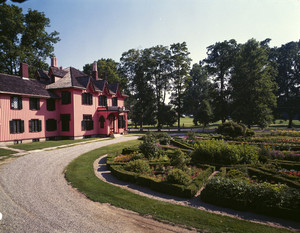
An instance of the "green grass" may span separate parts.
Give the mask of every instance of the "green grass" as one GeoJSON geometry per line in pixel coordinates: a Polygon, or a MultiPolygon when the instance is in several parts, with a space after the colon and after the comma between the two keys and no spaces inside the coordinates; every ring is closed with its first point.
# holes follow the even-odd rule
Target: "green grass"
{"type": "Polygon", "coordinates": [[[52,147],[62,146],[63,145],[67,145],[80,142],[88,142],[92,140],[96,140],[98,138],[85,138],[87,139],[69,140],[63,140],[53,141],[37,142],[22,144],[18,144],[9,146],[9,147],[23,150],[27,151],[41,149],[52,147]]]}
{"type": "Polygon", "coordinates": [[[1,148],[0,149],[0,157],[7,156],[17,153],[14,151],[1,148]]]}
{"type": "Polygon", "coordinates": [[[201,231],[206,232],[269,232],[289,232],[288,230],[276,228],[268,226],[228,217],[214,214],[189,207],[181,206],[163,202],[140,196],[129,191],[104,182],[97,178],[94,173],[93,162],[102,155],[109,153],[120,152],[123,147],[127,147],[141,142],[135,140],[127,142],[115,144],[97,149],[80,156],[71,162],[67,167],[65,171],[65,177],[73,186],[92,200],[103,203],[109,203],[117,207],[134,211],[142,215],[150,215],[155,219],[172,222],[173,223],[196,228],[201,231]]]}

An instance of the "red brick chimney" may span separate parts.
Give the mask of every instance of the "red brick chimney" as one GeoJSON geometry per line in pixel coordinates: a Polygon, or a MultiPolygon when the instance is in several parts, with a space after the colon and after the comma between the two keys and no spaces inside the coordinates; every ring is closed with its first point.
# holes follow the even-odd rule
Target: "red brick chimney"
{"type": "Polygon", "coordinates": [[[93,67],[92,76],[95,80],[99,80],[98,73],[97,64],[96,60],[93,64],[93,67]]]}
{"type": "Polygon", "coordinates": [[[23,78],[28,79],[29,77],[28,66],[29,65],[25,63],[21,63],[20,72],[21,70],[21,78],[23,78]]]}
{"type": "Polygon", "coordinates": [[[51,67],[57,67],[57,58],[55,57],[51,57],[51,67]]]}

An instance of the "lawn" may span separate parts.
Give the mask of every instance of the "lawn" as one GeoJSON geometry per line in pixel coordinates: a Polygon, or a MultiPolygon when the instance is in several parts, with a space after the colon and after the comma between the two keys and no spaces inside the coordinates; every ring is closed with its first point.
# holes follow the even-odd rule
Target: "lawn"
{"type": "Polygon", "coordinates": [[[154,219],[168,221],[173,223],[196,228],[202,232],[290,232],[287,230],[268,226],[228,217],[214,214],[196,209],[188,207],[171,204],[147,198],[104,182],[100,180],[94,175],[93,162],[102,155],[109,153],[120,153],[122,148],[134,145],[140,143],[140,141],[135,140],[127,142],[116,144],[100,148],[87,153],[80,156],[74,160],[66,167],[65,174],[66,179],[76,188],[92,200],[103,203],[109,203],[117,207],[134,211],[142,215],[151,215],[154,219]]]}
{"type": "Polygon", "coordinates": [[[0,148],[0,159],[2,157],[11,155],[17,153],[15,151],[9,150],[2,148],[0,148]]]}
{"type": "MultiPolygon", "coordinates": [[[[69,140],[63,140],[53,141],[37,142],[22,144],[18,144],[9,146],[9,147],[23,150],[27,151],[41,149],[52,147],[62,146],[63,145],[67,145],[80,142],[87,142],[98,139],[100,138],[85,138],[87,139],[69,140]]],[[[108,139],[103,139],[105,140],[109,139],[107,138],[108,139]]]]}

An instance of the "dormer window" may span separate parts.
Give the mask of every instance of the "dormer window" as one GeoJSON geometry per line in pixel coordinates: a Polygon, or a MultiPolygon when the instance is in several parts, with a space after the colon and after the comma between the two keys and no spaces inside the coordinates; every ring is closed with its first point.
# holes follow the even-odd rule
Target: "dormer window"
{"type": "Polygon", "coordinates": [[[101,106],[107,106],[107,96],[101,95],[99,95],[99,101],[98,105],[101,106]]]}
{"type": "Polygon", "coordinates": [[[92,105],[93,103],[93,95],[90,93],[82,93],[82,104],[85,105],[92,105]]]}
{"type": "Polygon", "coordinates": [[[112,100],[112,106],[118,106],[118,98],[117,97],[113,97],[112,100]]]}

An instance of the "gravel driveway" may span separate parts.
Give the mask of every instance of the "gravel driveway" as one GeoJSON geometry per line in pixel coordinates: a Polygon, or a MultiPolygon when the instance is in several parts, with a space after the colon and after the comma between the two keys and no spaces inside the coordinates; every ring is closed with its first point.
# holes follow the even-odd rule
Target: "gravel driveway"
{"type": "Polygon", "coordinates": [[[102,146],[134,139],[138,137],[120,137],[113,140],[108,140],[95,142],[56,150],[33,152],[28,154],[0,167],[0,212],[3,215],[0,221],[0,232],[15,232],[102,232],[100,233],[110,232],[190,232],[188,230],[155,221],[149,218],[145,218],[129,211],[116,208],[106,204],[102,204],[91,201],[68,185],[64,178],[63,171],[66,166],[75,158],[84,153],[102,146]]]}

